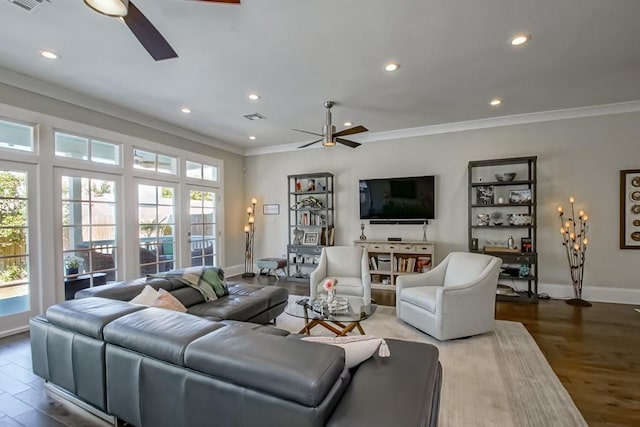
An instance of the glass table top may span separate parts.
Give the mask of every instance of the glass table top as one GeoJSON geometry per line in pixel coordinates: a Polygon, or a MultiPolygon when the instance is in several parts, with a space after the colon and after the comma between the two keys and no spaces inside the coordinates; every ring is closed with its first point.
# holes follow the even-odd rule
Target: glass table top
{"type": "Polygon", "coordinates": [[[354,302],[355,298],[352,300],[338,296],[335,303],[331,305],[327,303],[326,298],[323,296],[315,300],[311,300],[307,297],[302,297],[294,301],[290,301],[285,309],[286,313],[294,317],[342,322],[354,322],[364,320],[374,314],[378,305],[372,304],[365,306],[354,302]]]}

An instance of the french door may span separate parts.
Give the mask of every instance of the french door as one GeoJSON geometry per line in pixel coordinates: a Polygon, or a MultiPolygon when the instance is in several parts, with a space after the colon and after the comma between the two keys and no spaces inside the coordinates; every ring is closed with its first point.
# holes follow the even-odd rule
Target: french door
{"type": "Polygon", "coordinates": [[[59,264],[66,287],[80,280],[84,280],[91,286],[111,281],[122,280],[122,270],[118,255],[122,246],[121,241],[122,215],[120,211],[120,176],[89,171],[69,170],[59,168],[55,170],[56,187],[59,203],[55,219],[60,231],[60,238],[56,239],[59,264]]]}
{"type": "Polygon", "coordinates": [[[26,324],[28,318],[40,312],[40,299],[41,291],[36,284],[40,283],[37,266],[39,261],[34,240],[38,234],[37,210],[37,171],[34,165],[0,161],[0,317],[2,325],[0,335],[26,324]]]}
{"type": "Polygon", "coordinates": [[[218,203],[219,197],[215,188],[205,187],[199,187],[188,185],[188,202],[189,206],[188,223],[189,236],[188,237],[190,255],[189,256],[191,266],[220,266],[219,252],[219,225],[218,216],[219,212],[218,203]]]}

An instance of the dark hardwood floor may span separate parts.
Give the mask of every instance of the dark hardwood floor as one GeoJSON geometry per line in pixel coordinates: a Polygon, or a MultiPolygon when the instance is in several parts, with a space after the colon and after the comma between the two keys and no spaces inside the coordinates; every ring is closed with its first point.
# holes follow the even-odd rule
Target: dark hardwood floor
{"type": "MultiPolygon", "coordinates": [[[[592,307],[585,308],[569,306],[562,300],[540,300],[538,305],[497,302],[496,319],[515,321],[523,323],[540,348],[554,371],[568,391],[589,425],[607,427],[640,426],[640,313],[634,310],[640,306],[617,304],[594,303],[592,307]]],[[[261,276],[249,279],[237,277],[229,279],[250,283],[271,284],[286,287],[292,295],[309,295],[308,285],[281,279],[276,283],[275,278],[261,276]]],[[[395,292],[383,290],[372,290],[372,296],[379,305],[395,306],[395,292]]]]}
{"type": "MultiPolygon", "coordinates": [[[[543,300],[537,305],[530,305],[499,302],[495,313],[498,319],[522,322],[535,340],[590,426],[623,427],[640,426],[640,314],[630,305],[596,303],[590,308],[572,307],[559,300],[543,300]]],[[[31,359],[28,333],[0,339],[0,426],[96,426],[97,420],[49,398],[43,391],[42,380],[31,373],[31,359]]],[[[308,295],[308,284],[281,279],[276,283],[275,278],[261,276],[248,279],[233,277],[229,280],[286,287],[291,294],[308,295]]],[[[378,304],[395,306],[395,293],[383,290],[374,290],[372,294],[378,304]]]]}

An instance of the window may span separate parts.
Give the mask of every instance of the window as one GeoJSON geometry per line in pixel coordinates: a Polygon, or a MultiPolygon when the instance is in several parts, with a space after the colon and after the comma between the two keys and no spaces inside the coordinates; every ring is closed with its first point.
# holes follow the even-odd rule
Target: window
{"type": "Polygon", "coordinates": [[[216,166],[190,161],[186,161],[186,175],[188,178],[204,180],[209,181],[218,181],[218,167],[216,166]]]}
{"type": "Polygon", "coordinates": [[[29,310],[29,273],[28,216],[27,173],[18,171],[0,170],[0,317],[29,310]]]}
{"type": "Polygon", "coordinates": [[[120,145],[62,133],[55,132],[55,156],[87,161],[89,158],[91,162],[110,165],[120,165],[120,145]]]}
{"type": "Polygon", "coordinates": [[[175,157],[164,155],[157,153],[137,149],[133,149],[134,157],[134,168],[139,169],[173,175],[177,175],[177,158],[175,157]]]}
{"type": "Polygon", "coordinates": [[[88,274],[93,279],[97,273],[105,273],[107,282],[116,280],[117,267],[116,260],[117,237],[116,204],[116,181],[76,176],[63,175],[62,180],[62,198],[63,262],[65,266],[65,278],[75,277],[79,274],[88,274]]]}
{"type": "Polygon", "coordinates": [[[34,127],[26,125],[4,121],[0,121],[0,147],[16,150],[25,151],[33,151],[34,139],[34,127]]]}
{"type": "Polygon", "coordinates": [[[170,186],[161,186],[138,184],[138,214],[140,275],[144,275],[167,271],[174,269],[175,227],[175,188],[170,186]]]}

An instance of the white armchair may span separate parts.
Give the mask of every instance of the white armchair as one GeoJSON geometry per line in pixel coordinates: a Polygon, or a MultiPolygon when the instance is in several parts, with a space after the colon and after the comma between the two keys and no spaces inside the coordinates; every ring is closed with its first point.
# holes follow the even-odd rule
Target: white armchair
{"type": "Polygon", "coordinates": [[[439,340],[449,340],[493,331],[495,326],[495,302],[498,277],[502,260],[496,257],[480,254],[461,252],[452,252],[437,266],[432,270],[422,274],[398,277],[396,284],[396,313],[398,318],[404,321],[439,340]]]}
{"type": "Polygon", "coordinates": [[[316,299],[318,294],[324,292],[322,285],[325,278],[334,278],[338,280],[336,291],[338,295],[347,297],[351,300],[355,300],[363,305],[369,305],[371,300],[371,281],[369,267],[369,259],[367,250],[363,248],[355,246],[332,246],[323,248],[320,258],[318,266],[310,275],[310,295],[311,299],[316,299]]]}

